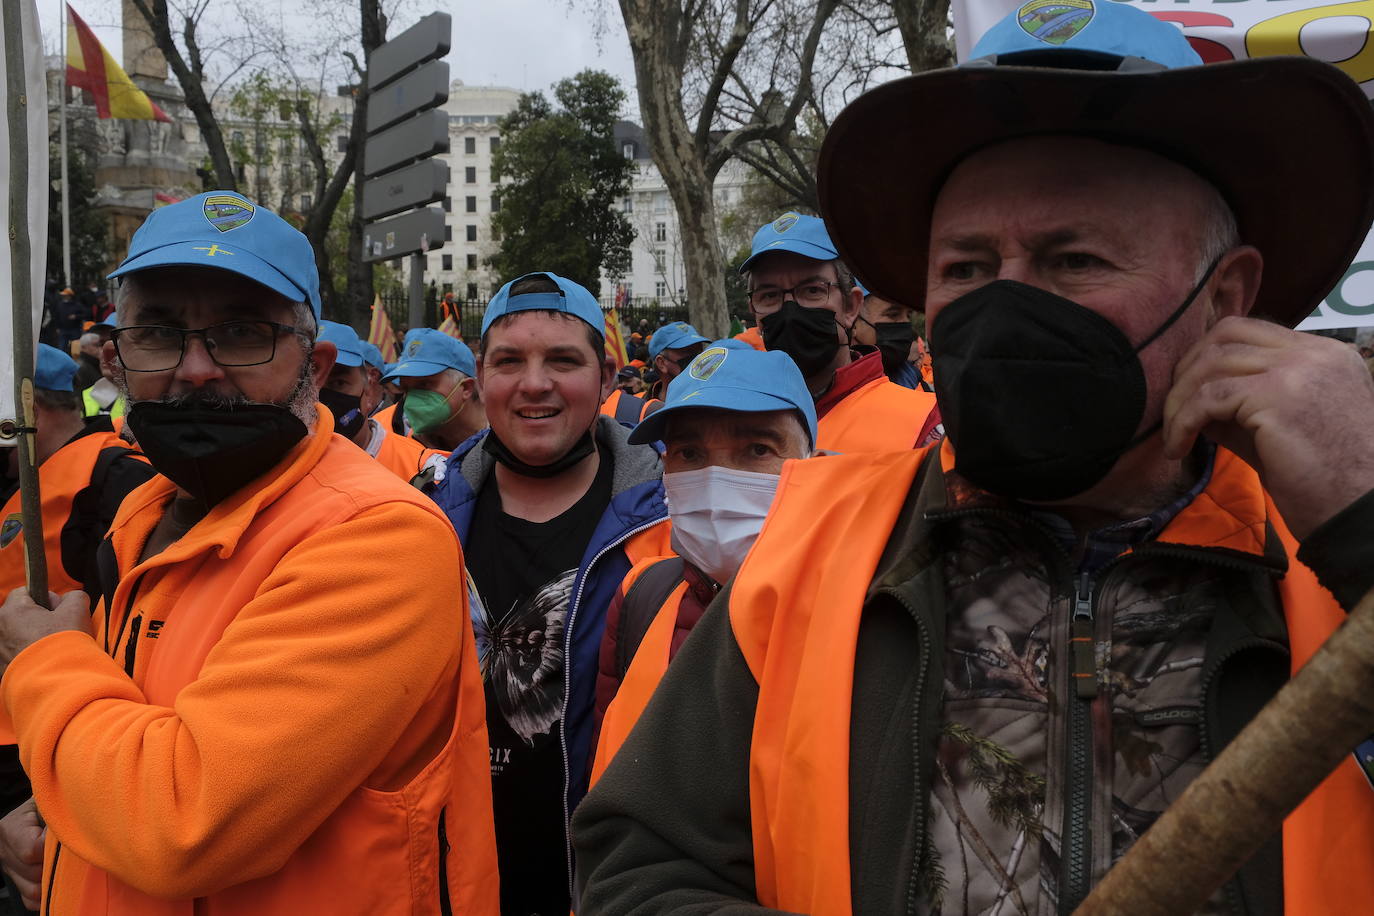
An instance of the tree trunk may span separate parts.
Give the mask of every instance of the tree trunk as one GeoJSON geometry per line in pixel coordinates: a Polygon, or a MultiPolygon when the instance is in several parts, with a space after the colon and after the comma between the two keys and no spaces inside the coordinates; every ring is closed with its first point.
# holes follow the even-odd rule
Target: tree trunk
{"type": "Polygon", "coordinates": [[[652,155],[676,207],[686,276],[689,319],[705,337],[722,337],[728,332],[729,322],[724,283],[724,263],[717,237],[712,179],[706,168],[706,151],[698,148],[682,104],[683,67],[680,47],[674,47],[683,26],[680,11],[668,11],[672,5],[644,0],[621,0],[620,4],[634,60],[641,117],[652,155]]]}
{"type": "Polygon", "coordinates": [[[910,68],[912,73],[953,66],[955,62],[954,50],[949,37],[949,0],[894,0],[893,9],[904,44],[910,68]]]}
{"type": "Polygon", "coordinates": [[[372,264],[364,260],[362,247],[363,227],[362,207],[363,203],[365,126],[367,118],[367,71],[370,67],[370,54],[385,41],[386,21],[381,9],[380,0],[360,0],[360,41],[363,52],[363,66],[358,72],[359,80],[349,141],[353,158],[354,205],[349,234],[347,277],[343,303],[346,322],[357,328],[365,328],[374,294],[372,264]]]}

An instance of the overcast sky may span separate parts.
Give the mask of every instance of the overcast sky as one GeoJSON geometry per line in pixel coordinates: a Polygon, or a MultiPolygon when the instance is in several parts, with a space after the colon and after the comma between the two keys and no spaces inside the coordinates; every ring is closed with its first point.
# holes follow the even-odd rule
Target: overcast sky
{"type": "MultiPolygon", "coordinates": [[[[625,113],[635,113],[633,64],[617,5],[611,0],[500,0],[413,0],[387,33],[394,36],[430,11],[443,10],[453,16],[453,48],[447,59],[452,77],[471,85],[499,85],[525,90],[548,90],[552,83],[588,67],[605,70],[620,78],[629,96],[625,113]],[[599,6],[602,22],[597,23],[599,6]]],[[[72,0],[72,8],[89,24],[117,60],[121,60],[120,0],[72,0]]],[[[57,53],[62,0],[38,0],[46,50],[57,53]]],[[[287,22],[296,4],[287,0],[256,0],[257,8],[279,6],[287,22]]],[[[309,28],[308,21],[294,27],[309,28]]]]}

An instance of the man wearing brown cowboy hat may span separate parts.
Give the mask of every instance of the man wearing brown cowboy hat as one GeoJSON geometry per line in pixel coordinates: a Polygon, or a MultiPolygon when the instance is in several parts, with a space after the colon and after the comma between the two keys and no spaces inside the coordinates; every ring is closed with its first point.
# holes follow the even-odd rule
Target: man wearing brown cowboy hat
{"type": "MultiPolygon", "coordinates": [[[[889,83],[856,100],[832,125],[818,163],[820,202],[841,257],[881,296],[925,305],[946,442],[922,451],[824,458],[788,466],[761,537],[668,671],[653,701],[574,819],[583,912],[727,909],[731,912],[1067,914],[1324,639],[1374,581],[1374,386],[1349,347],[1289,331],[1341,279],[1374,215],[1374,117],[1358,86],[1330,65],[1293,57],[1202,65],[1178,30],[1122,3],[1032,0],[987,33],[966,65],[889,83]]],[[[1349,758],[1211,902],[1206,912],[1331,914],[1367,911],[1374,896],[1374,792],[1349,758]]]]}

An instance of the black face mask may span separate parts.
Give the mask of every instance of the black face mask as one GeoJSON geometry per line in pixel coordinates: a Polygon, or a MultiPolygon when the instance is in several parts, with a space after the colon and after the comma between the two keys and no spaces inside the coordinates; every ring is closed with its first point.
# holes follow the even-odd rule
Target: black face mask
{"type": "Polygon", "coordinates": [[[806,308],[791,300],[786,300],[778,310],[762,318],[759,323],[766,350],[779,350],[788,354],[796,364],[804,377],[817,375],[831,365],[840,346],[836,333],[835,313],[825,308],[806,308]]]}
{"type": "Polygon", "coordinates": [[[319,401],[327,407],[334,416],[336,432],[351,440],[356,436],[367,418],[360,408],[361,395],[349,395],[332,389],[321,388],[318,395],[319,401]]]}
{"type": "Polygon", "coordinates": [[[553,462],[543,465],[530,465],[515,456],[499,438],[494,431],[489,429],[483,439],[482,448],[497,461],[512,471],[523,476],[535,478],[549,478],[560,474],[578,464],[595,450],[595,446],[592,434],[589,430],[561,457],[553,462]]]}
{"type": "Polygon", "coordinates": [[[992,282],[950,303],[937,317],[931,339],[936,393],[947,434],[956,450],[956,471],[982,489],[1002,496],[1031,501],[1054,501],[1081,494],[1102,480],[1122,455],[1156,432],[1163,420],[1136,436],[1144,415],[1147,382],[1137,354],[1157,339],[1188,309],[1215,267],[1215,261],[1183,303],[1137,347],[1110,321],[1077,303],[1041,289],[1007,279],[992,282]]]}
{"type": "Polygon", "coordinates": [[[129,410],[126,421],[153,467],[210,509],[277,464],[308,433],[306,426],[286,408],[271,404],[247,404],[227,408],[177,405],[151,401],[135,403],[129,410]]]}
{"type": "Polygon", "coordinates": [[[885,373],[890,376],[896,374],[909,360],[911,346],[915,339],[915,332],[910,322],[883,322],[873,323],[861,318],[873,328],[885,373]]]}

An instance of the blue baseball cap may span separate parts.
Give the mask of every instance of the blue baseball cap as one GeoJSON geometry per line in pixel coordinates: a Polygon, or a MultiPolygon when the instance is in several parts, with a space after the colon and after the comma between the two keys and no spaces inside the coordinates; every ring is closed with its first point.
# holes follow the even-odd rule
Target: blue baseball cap
{"type": "Polygon", "coordinates": [[[792,409],[800,412],[811,445],[814,449],[817,433],[817,419],[813,399],[799,370],[791,358],[781,351],[735,350],[713,345],[701,353],[668,386],[664,406],[647,417],[630,432],[628,441],[633,444],[645,444],[662,439],[668,418],[676,411],[703,407],[750,413],[792,409]]]}
{"type": "Polygon", "coordinates": [[[563,312],[574,315],[582,320],[604,337],[604,315],[596,299],[587,289],[572,281],[549,272],[532,272],[508,282],[500,288],[490,302],[484,314],[480,335],[485,336],[492,323],[503,316],[521,311],[540,310],[563,312]],[[523,280],[538,276],[545,277],[557,284],[559,292],[526,293],[515,296],[509,295],[512,287],[523,280]]]}
{"type": "Polygon", "coordinates": [[[392,380],[402,377],[425,377],[437,374],[447,369],[455,369],[470,377],[476,377],[475,359],[471,351],[464,343],[436,329],[416,328],[406,332],[400,358],[387,372],[383,379],[392,380]]]}
{"type": "Polygon", "coordinates": [[[34,379],[34,387],[45,390],[69,392],[73,391],[73,379],[78,367],[75,361],[62,350],[40,342],[37,346],[34,379]]]}
{"type": "Polygon", "coordinates": [[[355,331],[349,326],[323,319],[319,324],[318,340],[331,342],[336,346],[338,353],[335,363],[347,367],[360,367],[364,361],[361,343],[355,331]]]}
{"type": "Polygon", "coordinates": [[[210,191],[152,211],[134,235],[126,258],[108,276],[112,279],[155,267],[178,266],[208,267],[233,272],[272,289],[293,302],[308,302],[317,319],[320,314],[319,278],[311,245],[304,235],[276,214],[255,204],[235,191],[210,191]]]}
{"type": "Polygon", "coordinates": [[[701,335],[694,327],[685,322],[677,321],[664,326],[655,331],[648,342],[648,353],[651,360],[665,349],[680,349],[711,342],[701,335]]]}
{"type": "Polygon", "coordinates": [[[1119,68],[1128,58],[1166,68],[1198,66],[1203,62],[1178,28],[1126,3],[1089,0],[1030,0],[986,31],[971,51],[969,65],[982,61],[994,65],[1036,65],[1037,60],[1045,60],[1044,66],[1068,67],[1071,56],[1086,57],[1088,62],[1119,68]]]}
{"type": "Polygon", "coordinates": [[[103,327],[116,328],[119,326],[119,317],[117,309],[111,310],[108,315],[102,319],[96,322],[91,326],[90,330],[103,327]]]}
{"type": "Polygon", "coordinates": [[[738,268],[741,273],[747,271],[760,256],[773,251],[786,251],[819,261],[836,260],[839,256],[822,219],[789,211],[757,230],[752,239],[750,256],[738,268]]]}
{"type": "Polygon", "coordinates": [[[1251,314],[1293,327],[1346,275],[1374,221],[1374,113],[1358,84],[1336,67],[1309,57],[1275,56],[1200,64],[1183,32],[1133,5],[1105,0],[1026,0],[978,41],[969,62],[884,83],[854,100],[834,119],[824,139],[816,168],[819,203],[841,257],[877,296],[924,310],[932,216],[940,190],[953,170],[977,151],[1017,139],[1048,136],[1072,137],[1143,149],[1191,170],[1218,191],[1236,217],[1241,242],[1257,247],[1264,259],[1264,275],[1251,314]],[[1299,173],[1303,181],[1274,181],[1274,175],[1299,173]]]}
{"type": "Polygon", "coordinates": [[[367,341],[360,341],[363,359],[365,363],[383,372],[385,371],[385,362],[379,347],[367,341]]]}

